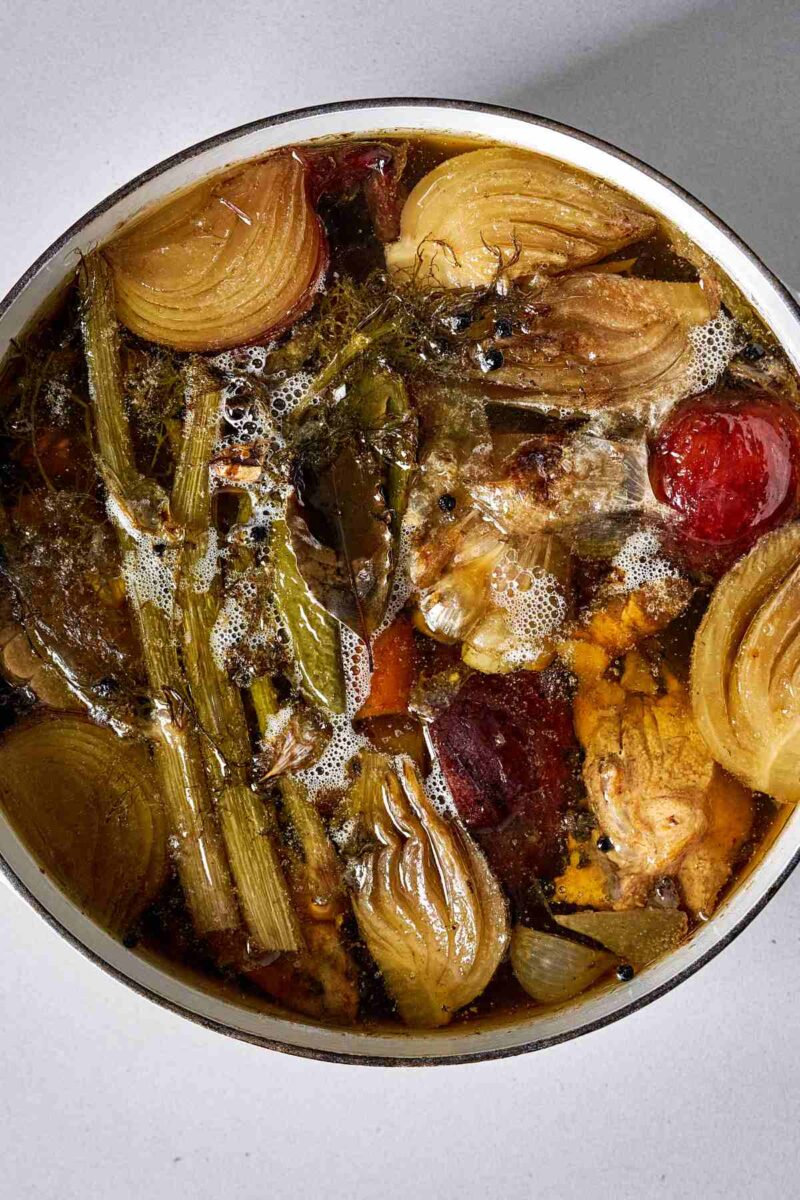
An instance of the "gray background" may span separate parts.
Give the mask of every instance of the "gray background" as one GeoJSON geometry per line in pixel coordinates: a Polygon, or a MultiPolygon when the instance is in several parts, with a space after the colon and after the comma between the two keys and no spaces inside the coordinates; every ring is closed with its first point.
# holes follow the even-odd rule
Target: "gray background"
{"type": "MultiPolygon", "coordinates": [[[[0,887],[0,1196],[98,1198],[340,1197],[503,1197],[790,1197],[799,1193],[797,1052],[800,1048],[800,879],[798,874],[736,943],[697,976],[650,1008],[590,1037],[528,1058],[451,1069],[387,1071],[321,1065],[262,1052],[201,1030],[133,995],[73,953],[6,889],[0,887]]],[[[297,105],[377,95],[434,95],[482,99],[529,108],[600,134],[661,167],[718,211],[795,289],[800,288],[797,147],[800,88],[797,4],[788,0],[706,3],[701,0],[560,0],[556,3],[433,0],[211,3],[183,0],[121,4],[0,0],[0,295],[63,228],[108,191],[169,153],[218,130],[297,105]]]]}

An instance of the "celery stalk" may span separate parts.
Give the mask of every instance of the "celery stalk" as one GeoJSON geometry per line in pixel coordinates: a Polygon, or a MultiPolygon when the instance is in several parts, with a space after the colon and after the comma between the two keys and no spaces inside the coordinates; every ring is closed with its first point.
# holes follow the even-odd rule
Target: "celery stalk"
{"type": "Polygon", "coordinates": [[[252,748],[240,692],[214,658],[210,636],[219,610],[219,583],[215,563],[207,564],[211,519],[209,465],[219,421],[220,394],[200,361],[193,361],[186,370],[187,420],[171,498],[171,516],[184,533],[178,594],[182,623],[183,657],[194,709],[206,738],[203,744],[207,775],[214,796],[231,867],[247,927],[264,950],[297,951],[302,939],[269,827],[275,823],[263,797],[256,795],[247,780],[252,748]]]}
{"type": "MultiPolygon", "coordinates": [[[[140,604],[135,594],[129,597],[141,638],[143,657],[154,705],[155,758],[165,807],[176,845],[177,866],[186,901],[198,933],[204,935],[236,928],[241,924],[225,854],[208,793],[199,742],[178,709],[184,682],[169,616],[151,599],[140,604]]],[[[123,555],[134,552],[136,542],[131,522],[138,503],[154,490],[138,472],[124,404],[112,283],[108,266],[97,252],[84,259],[79,278],[84,305],[83,334],[100,462],[109,493],[109,506],[123,555]]]]}

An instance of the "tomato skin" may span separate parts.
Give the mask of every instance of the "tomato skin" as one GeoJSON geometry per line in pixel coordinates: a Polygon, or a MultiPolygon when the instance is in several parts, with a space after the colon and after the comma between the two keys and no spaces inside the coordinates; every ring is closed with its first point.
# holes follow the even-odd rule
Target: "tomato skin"
{"type": "Polygon", "coordinates": [[[762,534],[796,515],[800,506],[800,411],[787,402],[761,393],[743,393],[729,390],[689,399],[671,412],[649,446],[649,477],[656,498],[677,514],[669,537],[694,567],[728,562],[749,548],[762,534]]]}

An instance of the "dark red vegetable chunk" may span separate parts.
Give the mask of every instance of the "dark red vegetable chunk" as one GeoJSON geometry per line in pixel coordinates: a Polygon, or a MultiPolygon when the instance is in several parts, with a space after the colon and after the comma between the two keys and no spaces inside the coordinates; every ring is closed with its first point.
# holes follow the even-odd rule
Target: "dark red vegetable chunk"
{"type": "Polygon", "coordinates": [[[787,402],[764,395],[725,391],[691,400],[677,407],[668,417],[650,448],[649,475],[656,498],[674,510],[679,520],[673,535],[695,565],[702,565],[703,547],[708,549],[708,561],[713,563],[718,548],[727,548],[733,555],[744,552],[760,535],[796,514],[800,487],[800,412],[787,402]]]}
{"type": "Polygon", "coordinates": [[[496,873],[512,892],[518,894],[533,886],[534,880],[557,869],[563,845],[563,813],[573,792],[577,754],[569,701],[544,684],[540,675],[526,671],[505,675],[470,675],[449,705],[432,723],[433,740],[459,814],[478,839],[496,873]]]}

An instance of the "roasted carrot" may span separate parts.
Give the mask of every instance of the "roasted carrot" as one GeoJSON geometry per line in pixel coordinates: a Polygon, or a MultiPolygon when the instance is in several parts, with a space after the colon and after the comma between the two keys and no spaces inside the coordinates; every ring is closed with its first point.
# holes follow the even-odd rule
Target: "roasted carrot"
{"type": "Polygon", "coordinates": [[[369,696],[357,715],[360,718],[384,716],[406,713],[415,673],[416,659],[414,635],[410,620],[402,614],[376,638],[372,646],[374,665],[369,696]]]}

